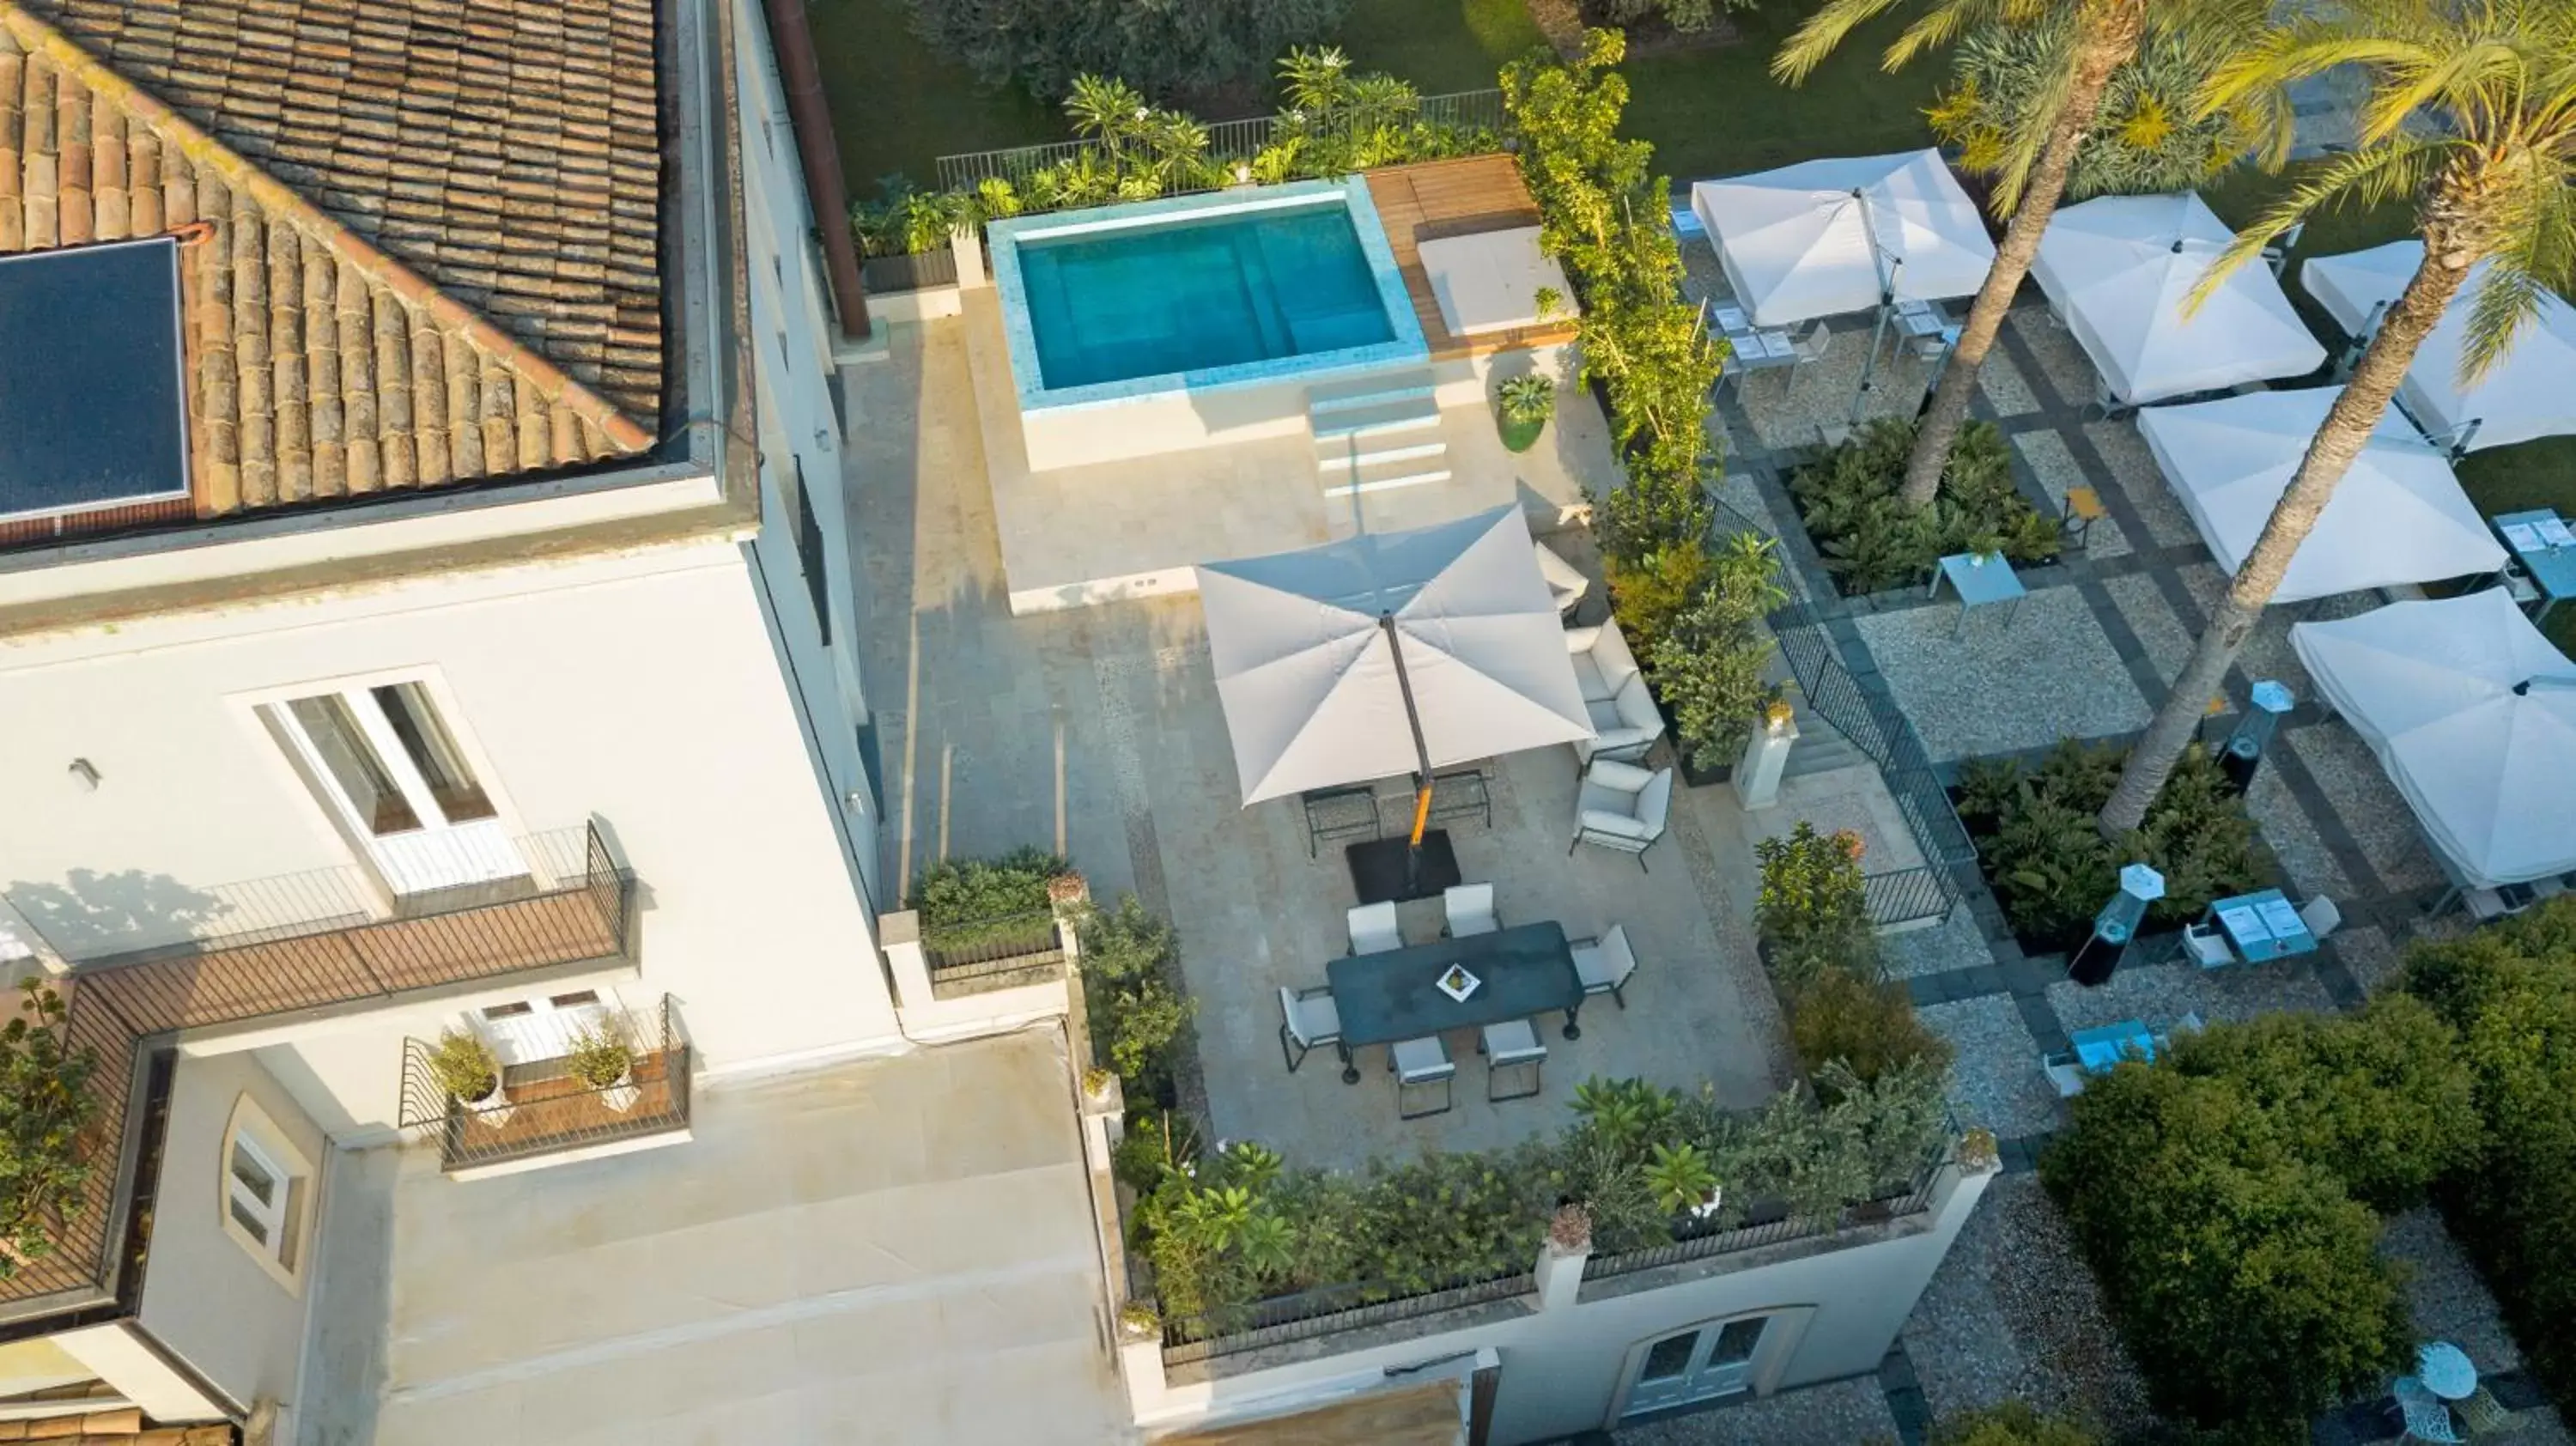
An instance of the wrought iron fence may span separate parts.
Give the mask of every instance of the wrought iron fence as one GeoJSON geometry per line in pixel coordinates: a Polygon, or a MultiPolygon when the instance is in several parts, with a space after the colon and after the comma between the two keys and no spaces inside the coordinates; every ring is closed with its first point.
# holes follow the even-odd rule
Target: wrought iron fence
{"type": "Polygon", "coordinates": [[[405,1039],[397,1127],[438,1140],[444,1170],[457,1171],[685,1129],[689,1119],[689,1048],[675,1024],[668,996],[650,1014],[614,1012],[588,1015],[581,1027],[625,1043],[631,1062],[625,1079],[600,1085],[575,1076],[570,1066],[571,1039],[564,1040],[565,1054],[508,1065],[502,1070],[497,1101],[465,1105],[441,1084],[431,1063],[433,1043],[405,1039]]]}
{"type": "MultiPolygon", "coordinates": [[[[999,179],[1018,185],[1031,174],[1089,154],[1106,154],[1107,148],[1094,140],[1076,140],[942,156],[936,162],[937,185],[944,190],[973,190],[987,179],[999,179]]],[[[1408,119],[1459,133],[1491,132],[1498,146],[1507,118],[1498,88],[1421,97],[1408,119]]],[[[1275,114],[1204,124],[1207,140],[1204,158],[1222,168],[1248,164],[1272,143],[1277,124],[1275,114]]],[[[1173,189],[1162,194],[1188,194],[1189,189],[1173,189]]]]}
{"type": "Polygon", "coordinates": [[[923,951],[935,997],[950,997],[1019,982],[1032,975],[1049,977],[1062,971],[1065,953],[1059,920],[1051,908],[923,928],[923,951]]]}
{"type": "Polygon", "coordinates": [[[1858,1227],[1918,1215],[1930,1209],[1944,1167],[1953,1159],[1960,1128],[1956,1117],[1945,1110],[1943,1133],[1909,1181],[1870,1200],[1845,1205],[1830,1213],[1802,1216],[1775,1202],[1751,1212],[1768,1218],[1723,1226],[1710,1221],[1685,1224],[1670,1243],[1592,1257],[1585,1266],[1585,1279],[1605,1278],[1797,1240],[1828,1236],[1858,1227]]]}
{"type": "Polygon", "coordinates": [[[870,295],[887,295],[956,284],[959,279],[954,249],[944,245],[930,251],[908,254],[869,256],[862,261],[862,278],[865,289],[870,295]]]}
{"type": "Polygon", "coordinates": [[[1162,1352],[1166,1365],[1180,1365],[1433,1314],[1469,1306],[1513,1299],[1535,1293],[1530,1270],[1520,1268],[1506,1274],[1430,1288],[1383,1283],[1330,1286],[1204,1315],[1165,1320],[1162,1352]]]}
{"type": "Polygon", "coordinates": [[[1865,904],[1871,924],[1882,929],[1927,919],[1946,918],[1957,901],[1953,887],[1937,866],[1927,866],[1867,875],[1862,879],[1865,904]]]}

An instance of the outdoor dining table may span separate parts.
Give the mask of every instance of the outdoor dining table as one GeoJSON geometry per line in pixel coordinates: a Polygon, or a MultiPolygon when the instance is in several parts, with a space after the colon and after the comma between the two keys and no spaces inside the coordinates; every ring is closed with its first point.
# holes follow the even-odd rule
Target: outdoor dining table
{"type": "Polygon", "coordinates": [[[2528,573],[2542,596],[2534,622],[2543,621],[2558,602],[2576,597],[2576,535],[2553,508],[2496,515],[2492,522],[2507,546],[2528,573]]]}
{"type": "Polygon", "coordinates": [[[1563,1010],[1565,1039],[1579,1038],[1578,1012],[1585,994],[1564,929],[1558,922],[1544,921],[1389,951],[1336,958],[1326,966],[1327,981],[1342,1031],[1339,1046],[1345,1083],[1356,1084],[1360,1077],[1351,1053],[1355,1047],[1388,1044],[1563,1010]],[[1464,1000],[1452,999],[1437,982],[1454,963],[1480,981],[1464,1000]]]}
{"type": "Polygon", "coordinates": [[[2220,899],[2211,904],[2207,917],[2214,917],[2241,959],[2252,964],[2315,951],[2319,943],[2280,889],[2267,889],[2251,894],[2220,899]]]}
{"type": "Polygon", "coordinates": [[[2153,1034],[2143,1021],[2131,1019],[2092,1029],[2074,1031],[2068,1036],[2078,1062],[2085,1071],[2096,1073],[2110,1070],[2124,1059],[2133,1058],[2151,1062],[2155,1058],[2156,1046],[2153,1034]]]}
{"type": "Polygon", "coordinates": [[[2004,626],[2008,632],[2027,590],[2001,553],[1982,556],[1965,553],[1941,556],[1933,572],[1927,597],[1936,598],[1945,579],[1961,599],[1961,609],[1952,635],[1957,638],[1971,609],[1996,602],[2013,604],[2004,626]]]}

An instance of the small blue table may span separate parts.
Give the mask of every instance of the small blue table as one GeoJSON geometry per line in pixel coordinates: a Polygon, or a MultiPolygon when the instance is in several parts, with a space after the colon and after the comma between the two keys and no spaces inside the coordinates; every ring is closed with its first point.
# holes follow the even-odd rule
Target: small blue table
{"type": "Polygon", "coordinates": [[[2131,1019],[2098,1028],[2071,1032],[2069,1038],[2078,1062],[2087,1072],[2106,1072],[2123,1060],[2132,1058],[2152,1062],[2156,1054],[2155,1038],[2144,1021],[2131,1019]]]}
{"type": "Polygon", "coordinates": [[[2576,546],[2562,545],[2552,548],[2544,541],[2535,546],[2515,540],[2518,531],[2527,539],[2536,538],[2540,529],[2569,526],[2553,508],[2496,515],[2491,521],[2511,552],[2525,569],[2542,595],[2535,623],[2545,618],[2558,602],[2576,597],[2576,546]]]}
{"type": "Polygon", "coordinates": [[[2204,919],[2214,917],[2241,959],[2252,964],[2315,951],[2319,943],[2279,889],[2269,889],[2246,895],[2215,900],[2204,919]]]}
{"type": "Polygon", "coordinates": [[[1961,599],[1961,611],[1952,636],[1957,637],[1971,608],[1996,603],[2010,603],[2014,607],[2003,626],[2008,633],[2026,589],[2001,553],[1986,555],[1980,563],[1974,554],[1943,555],[1934,571],[1927,597],[1936,599],[1945,578],[1961,599]]]}

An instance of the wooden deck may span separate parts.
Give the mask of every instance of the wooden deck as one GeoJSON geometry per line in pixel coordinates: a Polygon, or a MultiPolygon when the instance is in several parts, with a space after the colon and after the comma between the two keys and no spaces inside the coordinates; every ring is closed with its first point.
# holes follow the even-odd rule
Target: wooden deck
{"type": "Polygon", "coordinates": [[[1365,178],[1434,359],[1452,359],[1569,341],[1577,334],[1572,321],[1464,337],[1450,334],[1418,256],[1421,241],[1539,225],[1542,218],[1511,155],[1484,155],[1370,171],[1365,178]]]}

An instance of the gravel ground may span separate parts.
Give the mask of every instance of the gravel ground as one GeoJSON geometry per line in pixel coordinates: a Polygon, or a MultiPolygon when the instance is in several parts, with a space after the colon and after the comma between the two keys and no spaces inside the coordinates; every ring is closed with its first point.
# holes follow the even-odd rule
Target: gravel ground
{"type": "Polygon", "coordinates": [[[2040,403],[2031,386],[2011,359],[2000,350],[1990,351],[1979,371],[1978,382],[1980,394],[1997,417],[2008,418],[2026,415],[2038,411],[2040,403]]]}
{"type": "Polygon", "coordinates": [[[1620,1446],[1858,1446],[1875,1441],[1894,1442],[1897,1428],[1875,1379],[1861,1378],[1790,1391],[1617,1431],[1613,1437],[1620,1446]]]}
{"type": "MultiPolygon", "coordinates": [[[[1725,506],[1761,524],[1777,536],[1784,532],[1783,521],[1773,515],[1767,502],[1751,474],[1743,472],[1733,472],[1723,477],[1715,493],[1717,500],[1725,506]]],[[[1713,413],[1711,423],[1713,428],[1723,428],[1713,413]]],[[[1721,518],[1721,531],[1728,524],[1721,518]]]]}
{"type": "Polygon", "coordinates": [[[2260,768],[2247,795],[2247,806],[2264,839],[2281,861],[2299,897],[2321,893],[2342,903],[2352,903],[2358,890],[2326,845],[2309,813],[2290,792],[2277,767],[2260,768]]]}
{"type": "Polygon", "coordinates": [[[2144,1021],[2153,1032],[2166,1033],[2187,1014],[2197,1014],[2204,1023],[2246,1020],[2260,1013],[2284,1011],[2331,1012],[2331,1000],[2311,969],[2296,960],[2207,971],[2186,963],[2130,963],[2104,985],[2093,989],[2065,980],[2050,985],[2046,993],[2063,1026],[2072,1032],[2132,1019],[2144,1021]]]}
{"type": "Polygon", "coordinates": [[[2284,740],[2310,773],[2387,888],[2405,890],[2440,885],[2444,877],[2424,841],[2420,823],[2368,747],[2348,726],[2330,724],[2296,731],[2284,740]]]}
{"type": "MultiPolygon", "coordinates": [[[[2185,626],[2175,613],[2155,578],[2144,573],[2106,579],[2102,584],[2141,645],[2156,673],[2168,685],[2176,677],[2197,641],[2193,631],[2185,626]]],[[[2099,538],[2109,523],[2097,524],[2094,534],[2099,538]]]]}
{"type": "Polygon", "coordinates": [[[2038,1046],[2011,997],[1998,995],[1919,1007],[1916,1013],[1925,1026],[1951,1043],[1954,1053],[1947,1089],[1964,1125],[1985,1127],[2005,1139],[2057,1129],[2062,1124],[2057,1093],[2040,1068],[2038,1046]]]}
{"type": "Polygon", "coordinates": [[[2404,961],[2403,950],[2392,942],[2380,927],[2348,925],[2333,936],[2328,944],[2364,991],[2375,992],[2394,983],[2402,972],[2404,961]]]}
{"type": "MultiPolygon", "coordinates": [[[[2011,441],[2025,465],[2061,514],[2069,488],[2088,484],[2088,478],[2061,434],[2053,430],[2039,430],[2017,434],[2011,441]]],[[[2095,559],[2127,555],[2133,549],[2116,521],[2106,517],[2089,528],[2084,551],[2095,559]]]]}
{"type": "MultiPolygon", "coordinates": [[[[1871,346],[1872,330],[1867,316],[1833,319],[1830,340],[1822,357],[1795,367],[1744,373],[1736,378],[1732,398],[1740,403],[1760,445],[1774,451],[1812,445],[1848,427],[1871,346]]],[[[1919,407],[1930,376],[1929,366],[1901,349],[1883,344],[1862,418],[1911,417],[1919,407]]]]}
{"type": "Polygon", "coordinates": [[[2084,432],[2158,547],[2174,547],[2201,543],[2200,532],[2166,481],[2131,419],[2085,423],[2084,432]]]}
{"type": "Polygon", "coordinates": [[[2388,1218],[2381,1244],[2382,1253],[2414,1267],[2406,1291],[2418,1334],[2426,1339],[2445,1340],[2461,1347],[2483,1374],[2506,1370],[2521,1364],[2521,1353],[2501,1319],[2497,1304],[2465,1252],[2449,1234],[2438,1211],[2427,1206],[2388,1218]]]}
{"type": "Polygon", "coordinates": [[[1880,936],[1880,954],[1890,976],[1899,979],[1982,966],[1993,961],[1981,929],[1971,911],[1961,906],[1944,924],[1880,936]]]}
{"type": "Polygon", "coordinates": [[[1903,1329],[1901,1338],[1936,1418],[2019,1398],[2045,1412],[2087,1417],[2113,1431],[2143,1426],[2148,1420],[2144,1391],[2105,1315],[2090,1271],[2077,1254],[2061,1217],[2034,1175],[2015,1175],[1994,1180],[1903,1329]]]}
{"type": "Polygon", "coordinates": [[[2009,752],[2049,743],[2063,736],[2096,737],[2143,728],[2151,712],[2079,591],[2063,587],[2040,589],[2014,604],[1990,605],[1961,620],[1955,600],[1854,619],[1894,695],[1936,760],[2009,752]]]}
{"type": "Polygon", "coordinates": [[[2044,304],[2032,304],[2014,307],[2006,323],[2028,346],[2038,366],[2039,377],[2026,379],[2049,390],[2064,406],[2079,407],[2092,400],[2096,372],[2069,332],[2053,322],[2044,304]]]}

